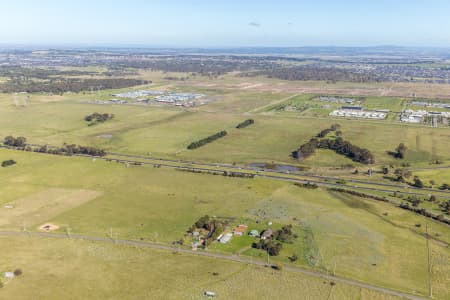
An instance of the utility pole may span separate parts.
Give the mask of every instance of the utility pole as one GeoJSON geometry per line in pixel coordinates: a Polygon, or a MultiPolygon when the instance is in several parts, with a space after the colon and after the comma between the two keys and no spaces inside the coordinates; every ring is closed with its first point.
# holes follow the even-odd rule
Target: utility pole
{"type": "Polygon", "coordinates": [[[428,277],[429,293],[429,297],[432,298],[433,298],[432,285],[432,277],[431,279],[432,274],[431,257],[431,255],[429,245],[428,225],[428,223],[426,223],[426,224],[426,243],[427,249],[428,267],[428,277]]]}
{"type": "Polygon", "coordinates": [[[28,235],[30,238],[31,236],[31,232],[28,231],[26,226],[26,222],[24,220],[23,223],[23,231],[29,234],[28,235]]]}
{"type": "Polygon", "coordinates": [[[332,275],[335,276],[336,276],[336,269],[337,259],[336,254],[337,250],[335,245],[333,255],[333,271],[332,275]]]}

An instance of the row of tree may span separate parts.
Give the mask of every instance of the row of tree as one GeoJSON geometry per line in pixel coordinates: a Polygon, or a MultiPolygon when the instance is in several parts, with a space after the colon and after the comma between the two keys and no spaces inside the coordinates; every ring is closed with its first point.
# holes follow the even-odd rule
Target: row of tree
{"type": "Polygon", "coordinates": [[[319,142],[317,147],[319,148],[332,150],[339,154],[343,155],[347,157],[356,162],[359,162],[365,164],[373,164],[375,161],[373,154],[367,149],[359,147],[345,140],[341,137],[337,137],[336,139],[324,139],[319,142]]]}
{"type": "Polygon", "coordinates": [[[248,119],[240,123],[236,126],[237,129],[241,129],[253,124],[254,124],[254,120],[252,119],[248,119]]]}
{"type": "Polygon", "coordinates": [[[408,203],[401,203],[399,206],[400,208],[408,210],[433,219],[446,224],[450,225],[450,219],[446,218],[444,215],[440,214],[439,215],[427,210],[424,208],[420,208],[408,205],[410,204],[408,203]]]}
{"type": "Polygon", "coordinates": [[[187,149],[192,150],[198,148],[214,141],[227,135],[227,132],[225,131],[220,131],[206,138],[193,142],[187,146],[187,149]]]}
{"type": "Polygon", "coordinates": [[[94,156],[105,156],[107,153],[102,149],[94,147],[88,146],[84,146],[73,144],[65,144],[61,147],[50,147],[46,145],[41,146],[37,146],[27,145],[25,137],[18,137],[8,136],[4,138],[3,144],[10,147],[13,147],[19,150],[29,151],[59,155],[69,155],[67,156],[78,154],[94,156]]]}

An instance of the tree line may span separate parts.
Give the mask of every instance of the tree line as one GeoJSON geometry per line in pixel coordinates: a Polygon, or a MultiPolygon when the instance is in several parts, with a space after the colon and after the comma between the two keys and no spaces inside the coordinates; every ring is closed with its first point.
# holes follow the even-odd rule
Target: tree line
{"type": "Polygon", "coordinates": [[[220,131],[203,139],[193,142],[187,146],[187,149],[192,150],[198,148],[214,141],[227,135],[227,132],[225,131],[220,131]]]}
{"type": "Polygon", "coordinates": [[[334,67],[325,67],[315,64],[310,64],[312,65],[296,66],[292,67],[276,66],[269,69],[246,73],[242,75],[251,76],[266,76],[269,78],[274,78],[292,81],[296,80],[307,81],[325,81],[333,83],[340,81],[353,82],[365,82],[380,81],[380,78],[373,74],[367,72],[361,73],[356,72],[353,70],[334,67]]]}
{"type": "Polygon", "coordinates": [[[88,146],[84,146],[73,144],[65,144],[61,147],[49,147],[46,145],[35,147],[27,146],[22,150],[29,151],[58,155],[64,155],[66,156],[79,155],[98,156],[102,157],[108,154],[104,150],[99,148],[88,146]]]}
{"type": "Polygon", "coordinates": [[[39,146],[26,144],[26,137],[20,137],[6,136],[3,142],[4,146],[13,147],[18,150],[22,150],[27,151],[60,155],[65,155],[69,156],[79,154],[83,155],[96,156],[104,156],[107,154],[105,150],[99,148],[88,146],[84,146],[73,144],[65,144],[60,147],[50,147],[46,145],[39,146]]]}
{"type": "Polygon", "coordinates": [[[93,78],[82,79],[76,78],[61,78],[53,79],[54,78],[44,81],[39,81],[16,79],[12,79],[4,83],[0,84],[0,92],[7,93],[21,92],[36,93],[40,92],[45,93],[61,94],[67,92],[79,93],[83,91],[111,89],[117,89],[124,88],[146,84],[150,84],[151,81],[127,78],[101,78],[103,79],[93,78]]]}
{"type": "Polygon", "coordinates": [[[229,177],[234,177],[252,179],[255,177],[255,174],[246,173],[238,172],[222,171],[216,170],[218,171],[212,170],[202,170],[195,168],[177,168],[176,170],[180,171],[193,173],[200,174],[219,175],[229,177]]]}

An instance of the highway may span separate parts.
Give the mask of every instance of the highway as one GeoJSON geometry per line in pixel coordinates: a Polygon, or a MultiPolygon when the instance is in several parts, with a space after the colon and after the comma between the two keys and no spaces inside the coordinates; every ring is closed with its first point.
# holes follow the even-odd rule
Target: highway
{"type": "Polygon", "coordinates": [[[350,188],[373,191],[386,192],[390,193],[397,191],[403,194],[419,196],[425,196],[424,192],[439,193],[442,197],[450,199],[450,192],[427,188],[420,189],[415,187],[361,180],[353,179],[345,179],[345,182],[359,184],[370,185],[375,187],[368,187],[353,185],[335,183],[343,178],[319,175],[303,172],[288,172],[244,166],[240,166],[218,163],[208,163],[191,161],[168,159],[137,155],[125,154],[109,152],[107,157],[101,158],[106,160],[111,159],[117,160],[120,162],[134,164],[160,165],[161,166],[179,169],[190,169],[200,171],[214,172],[235,170],[236,172],[246,174],[254,174],[255,176],[292,182],[303,183],[308,182],[323,186],[350,188]],[[114,158],[116,157],[123,157],[127,159],[114,158]]]}

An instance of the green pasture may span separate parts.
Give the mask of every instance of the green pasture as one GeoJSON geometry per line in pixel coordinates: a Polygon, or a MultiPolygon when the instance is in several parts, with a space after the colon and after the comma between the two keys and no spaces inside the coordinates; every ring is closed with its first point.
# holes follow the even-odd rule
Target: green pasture
{"type": "MultiPolygon", "coordinates": [[[[302,189],[291,184],[261,179],[242,179],[200,174],[192,174],[163,168],[157,169],[146,167],[126,167],[120,164],[83,158],[63,157],[6,150],[0,150],[0,160],[13,159],[17,161],[15,166],[0,169],[0,180],[12,193],[1,193],[2,206],[23,198],[33,201],[33,195],[40,195],[50,189],[97,191],[98,197],[63,211],[52,211],[44,206],[40,214],[48,214],[48,221],[60,226],[59,232],[83,233],[88,235],[108,237],[111,233],[118,238],[170,243],[183,237],[187,229],[201,216],[208,215],[260,222],[262,229],[269,220],[277,226],[292,224],[299,237],[293,244],[287,244],[278,257],[274,257],[271,261],[291,264],[286,257],[296,254],[301,258],[293,264],[328,272],[335,270],[336,274],[395,289],[426,294],[428,270],[426,239],[415,228],[416,222],[430,222],[423,218],[387,204],[350,198],[320,189],[314,190],[302,189]],[[319,256],[318,264],[310,265],[305,255],[311,251],[319,256]],[[308,229],[311,233],[308,241],[304,238],[308,229]]],[[[433,284],[435,295],[444,299],[449,295],[445,280],[448,264],[435,269],[433,284]]],[[[444,242],[450,240],[448,228],[434,222],[429,228],[430,232],[444,242]]],[[[248,239],[243,237],[239,245],[231,244],[229,249],[215,246],[209,250],[234,253],[246,246],[248,239]]],[[[448,257],[449,253],[438,241],[430,240],[437,257],[448,257]]],[[[266,258],[259,250],[244,249],[242,255],[266,258]]],[[[36,230],[42,222],[35,224],[24,219],[29,230],[36,230]]],[[[4,229],[21,230],[11,225],[3,225],[4,229]]]]}

